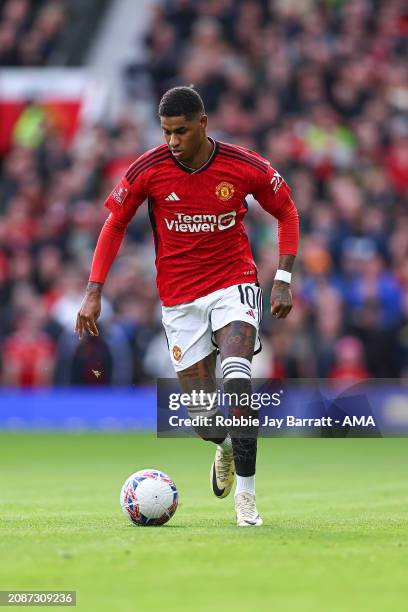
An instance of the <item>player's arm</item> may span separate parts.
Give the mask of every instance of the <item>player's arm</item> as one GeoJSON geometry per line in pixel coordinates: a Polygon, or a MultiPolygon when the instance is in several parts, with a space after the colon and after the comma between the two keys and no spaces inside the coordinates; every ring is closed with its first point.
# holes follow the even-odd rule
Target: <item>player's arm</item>
{"type": "Polygon", "coordinates": [[[290,196],[290,190],[286,183],[277,172],[270,168],[269,173],[260,180],[253,192],[254,196],[265,210],[274,216],[278,221],[279,255],[279,261],[278,268],[273,285],[271,295],[271,313],[276,318],[286,318],[292,308],[291,276],[299,242],[299,222],[298,213],[294,203],[290,196]]]}
{"type": "Polygon", "coordinates": [[[96,324],[101,312],[101,299],[103,286],[110,269],[123,241],[127,226],[140,205],[146,199],[146,191],[142,176],[132,187],[125,178],[116,186],[105,202],[105,206],[110,210],[110,214],[106,220],[99,235],[93,258],[89,280],[84,297],[77,315],[75,330],[81,339],[85,330],[92,336],[98,336],[99,332],[96,324]]]}

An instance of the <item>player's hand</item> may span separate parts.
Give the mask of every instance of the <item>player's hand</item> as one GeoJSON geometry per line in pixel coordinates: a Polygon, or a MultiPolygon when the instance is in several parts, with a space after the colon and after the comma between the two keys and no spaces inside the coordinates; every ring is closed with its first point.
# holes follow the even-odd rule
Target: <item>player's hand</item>
{"type": "Polygon", "coordinates": [[[272,288],[271,297],[271,312],[274,318],[280,319],[282,318],[286,318],[292,308],[292,295],[290,287],[290,284],[282,281],[275,281],[272,288]]]}
{"type": "Polygon", "coordinates": [[[78,334],[79,338],[82,339],[85,330],[92,336],[99,336],[99,331],[97,327],[96,322],[100,315],[101,309],[101,293],[96,291],[88,292],[88,290],[82,302],[77,316],[75,330],[78,334]]]}

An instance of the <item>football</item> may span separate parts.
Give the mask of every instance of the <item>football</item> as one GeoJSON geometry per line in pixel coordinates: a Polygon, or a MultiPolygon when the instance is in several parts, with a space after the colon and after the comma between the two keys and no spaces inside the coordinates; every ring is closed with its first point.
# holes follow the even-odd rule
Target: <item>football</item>
{"type": "Polygon", "coordinates": [[[120,495],[120,504],[123,512],[134,524],[144,526],[155,526],[162,525],[169,521],[177,509],[179,496],[175,483],[164,473],[158,470],[150,469],[143,469],[129,476],[122,487],[120,495]]]}

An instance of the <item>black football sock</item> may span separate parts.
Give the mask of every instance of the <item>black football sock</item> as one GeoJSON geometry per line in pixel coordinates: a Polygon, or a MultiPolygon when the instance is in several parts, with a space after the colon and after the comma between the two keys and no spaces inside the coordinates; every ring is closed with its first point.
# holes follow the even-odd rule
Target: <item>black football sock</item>
{"type": "MultiPolygon", "coordinates": [[[[232,425],[229,430],[232,441],[236,473],[237,475],[246,477],[254,475],[256,470],[257,442],[258,427],[251,424],[245,425],[232,425]]],[[[227,398],[231,397],[232,401],[229,404],[229,418],[236,417],[243,419],[248,418],[257,419],[259,416],[258,411],[252,410],[250,406],[251,394],[251,380],[248,378],[226,378],[224,381],[224,393],[227,394],[227,398]]]]}

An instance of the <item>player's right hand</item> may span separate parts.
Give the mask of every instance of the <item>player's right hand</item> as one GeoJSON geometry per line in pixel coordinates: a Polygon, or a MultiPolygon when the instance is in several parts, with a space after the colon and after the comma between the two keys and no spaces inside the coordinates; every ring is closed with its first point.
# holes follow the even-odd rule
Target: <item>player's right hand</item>
{"type": "Polygon", "coordinates": [[[96,322],[100,315],[101,309],[101,294],[95,292],[89,293],[87,292],[82,302],[76,319],[75,332],[77,332],[80,340],[82,338],[85,330],[92,336],[99,336],[99,331],[97,327],[96,322]]]}

